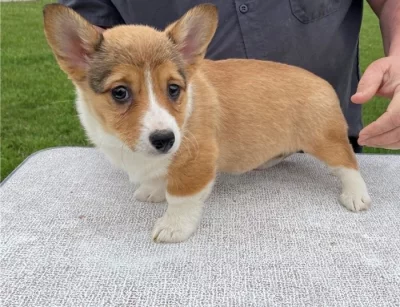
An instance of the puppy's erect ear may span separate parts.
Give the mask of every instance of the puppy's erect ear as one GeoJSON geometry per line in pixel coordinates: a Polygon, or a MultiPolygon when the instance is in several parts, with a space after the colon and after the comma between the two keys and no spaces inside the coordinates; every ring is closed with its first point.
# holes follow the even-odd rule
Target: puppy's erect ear
{"type": "Polygon", "coordinates": [[[71,9],[60,4],[49,4],[44,7],[43,13],[44,21],[44,31],[48,42],[54,54],[61,69],[68,74],[71,79],[76,81],[80,81],[85,78],[88,67],[88,61],[101,43],[102,39],[102,33],[77,13],[71,9]]]}
{"type": "Polygon", "coordinates": [[[218,15],[217,6],[210,4],[201,4],[191,9],[178,20],[173,23],[166,28],[165,32],[177,47],[179,51],[182,55],[186,63],[190,65],[196,63],[206,55],[207,48],[215,33],[218,23],[218,15]]]}

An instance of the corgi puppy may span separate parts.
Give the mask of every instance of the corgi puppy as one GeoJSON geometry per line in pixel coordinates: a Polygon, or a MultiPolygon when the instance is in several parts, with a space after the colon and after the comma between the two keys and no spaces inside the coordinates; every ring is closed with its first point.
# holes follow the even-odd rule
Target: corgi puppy
{"type": "Polygon", "coordinates": [[[168,201],[166,213],[155,222],[151,237],[157,242],[179,242],[187,240],[196,230],[201,219],[204,202],[212,190],[216,175],[220,172],[239,174],[258,168],[273,165],[278,158],[300,151],[310,154],[328,165],[341,180],[342,188],[340,203],[350,211],[367,210],[371,202],[366,185],[358,169],[358,164],[347,135],[347,125],[335,92],[328,82],[301,68],[273,62],[247,59],[231,59],[215,61],[205,59],[206,50],[215,33],[218,22],[217,8],[210,4],[198,5],[161,31],[145,25],[122,25],[101,31],[70,8],[59,4],[49,4],[44,7],[44,29],[47,40],[59,65],[76,87],[77,97],[76,103],[81,122],[90,140],[113,164],[127,172],[131,181],[139,186],[134,195],[139,201],[158,202],[168,201]]]}

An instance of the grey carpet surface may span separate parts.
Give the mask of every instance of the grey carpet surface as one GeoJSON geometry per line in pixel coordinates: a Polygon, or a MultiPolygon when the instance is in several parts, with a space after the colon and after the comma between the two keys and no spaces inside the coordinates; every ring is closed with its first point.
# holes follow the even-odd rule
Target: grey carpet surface
{"type": "Polygon", "coordinates": [[[400,155],[359,155],[358,159],[373,202],[371,211],[359,213],[349,212],[338,204],[341,183],[320,162],[307,155],[298,154],[268,170],[251,172],[242,176],[220,175],[213,192],[207,202],[202,222],[197,232],[188,241],[178,244],[156,244],[151,241],[150,232],[155,221],[166,210],[166,204],[150,204],[137,202],[133,197],[134,187],[130,184],[126,175],[112,167],[96,150],[89,148],[58,148],[40,152],[32,156],[1,185],[1,306],[400,306],[400,155]]]}

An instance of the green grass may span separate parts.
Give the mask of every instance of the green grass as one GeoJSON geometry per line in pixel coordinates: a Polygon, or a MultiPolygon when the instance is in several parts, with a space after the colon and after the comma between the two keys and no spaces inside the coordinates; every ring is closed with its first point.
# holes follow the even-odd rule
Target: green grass
{"type": "MultiPolygon", "coordinates": [[[[56,146],[76,145],[91,146],[87,142],[75,111],[73,87],[70,82],[57,66],[52,54],[44,38],[42,22],[42,7],[46,3],[55,1],[43,1],[20,3],[1,3],[1,83],[1,181],[28,156],[41,149],[56,146]]],[[[361,62],[363,71],[369,63],[383,55],[381,39],[377,19],[367,5],[361,37],[361,62]]],[[[366,124],[372,121],[385,111],[388,101],[383,99],[377,99],[367,104],[364,109],[364,119],[366,124]]],[[[379,149],[366,148],[365,152],[396,152],[379,149]]]]}
{"type": "Polygon", "coordinates": [[[2,45],[1,56],[1,125],[1,178],[3,179],[30,154],[44,148],[63,145],[88,145],[76,113],[74,103],[74,91],[71,83],[58,67],[44,38],[42,19],[42,8],[44,4],[55,1],[37,1],[39,2],[16,3],[1,3],[1,18],[2,26],[1,41],[2,45]]]}

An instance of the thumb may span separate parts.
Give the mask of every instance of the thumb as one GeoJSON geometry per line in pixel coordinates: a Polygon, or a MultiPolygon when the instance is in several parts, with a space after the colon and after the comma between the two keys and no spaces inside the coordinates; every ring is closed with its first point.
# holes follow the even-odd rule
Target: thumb
{"type": "Polygon", "coordinates": [[[383,79],[384,74],[388,67],[387,63],[386,63],[385,59],[381,59],[374,62],[368,66],[361,79],[358,85],[357,91],[351,98],[352,102],[357,103],[364,103],[371,99],[378,91],[381,86],[383,79]]]}

